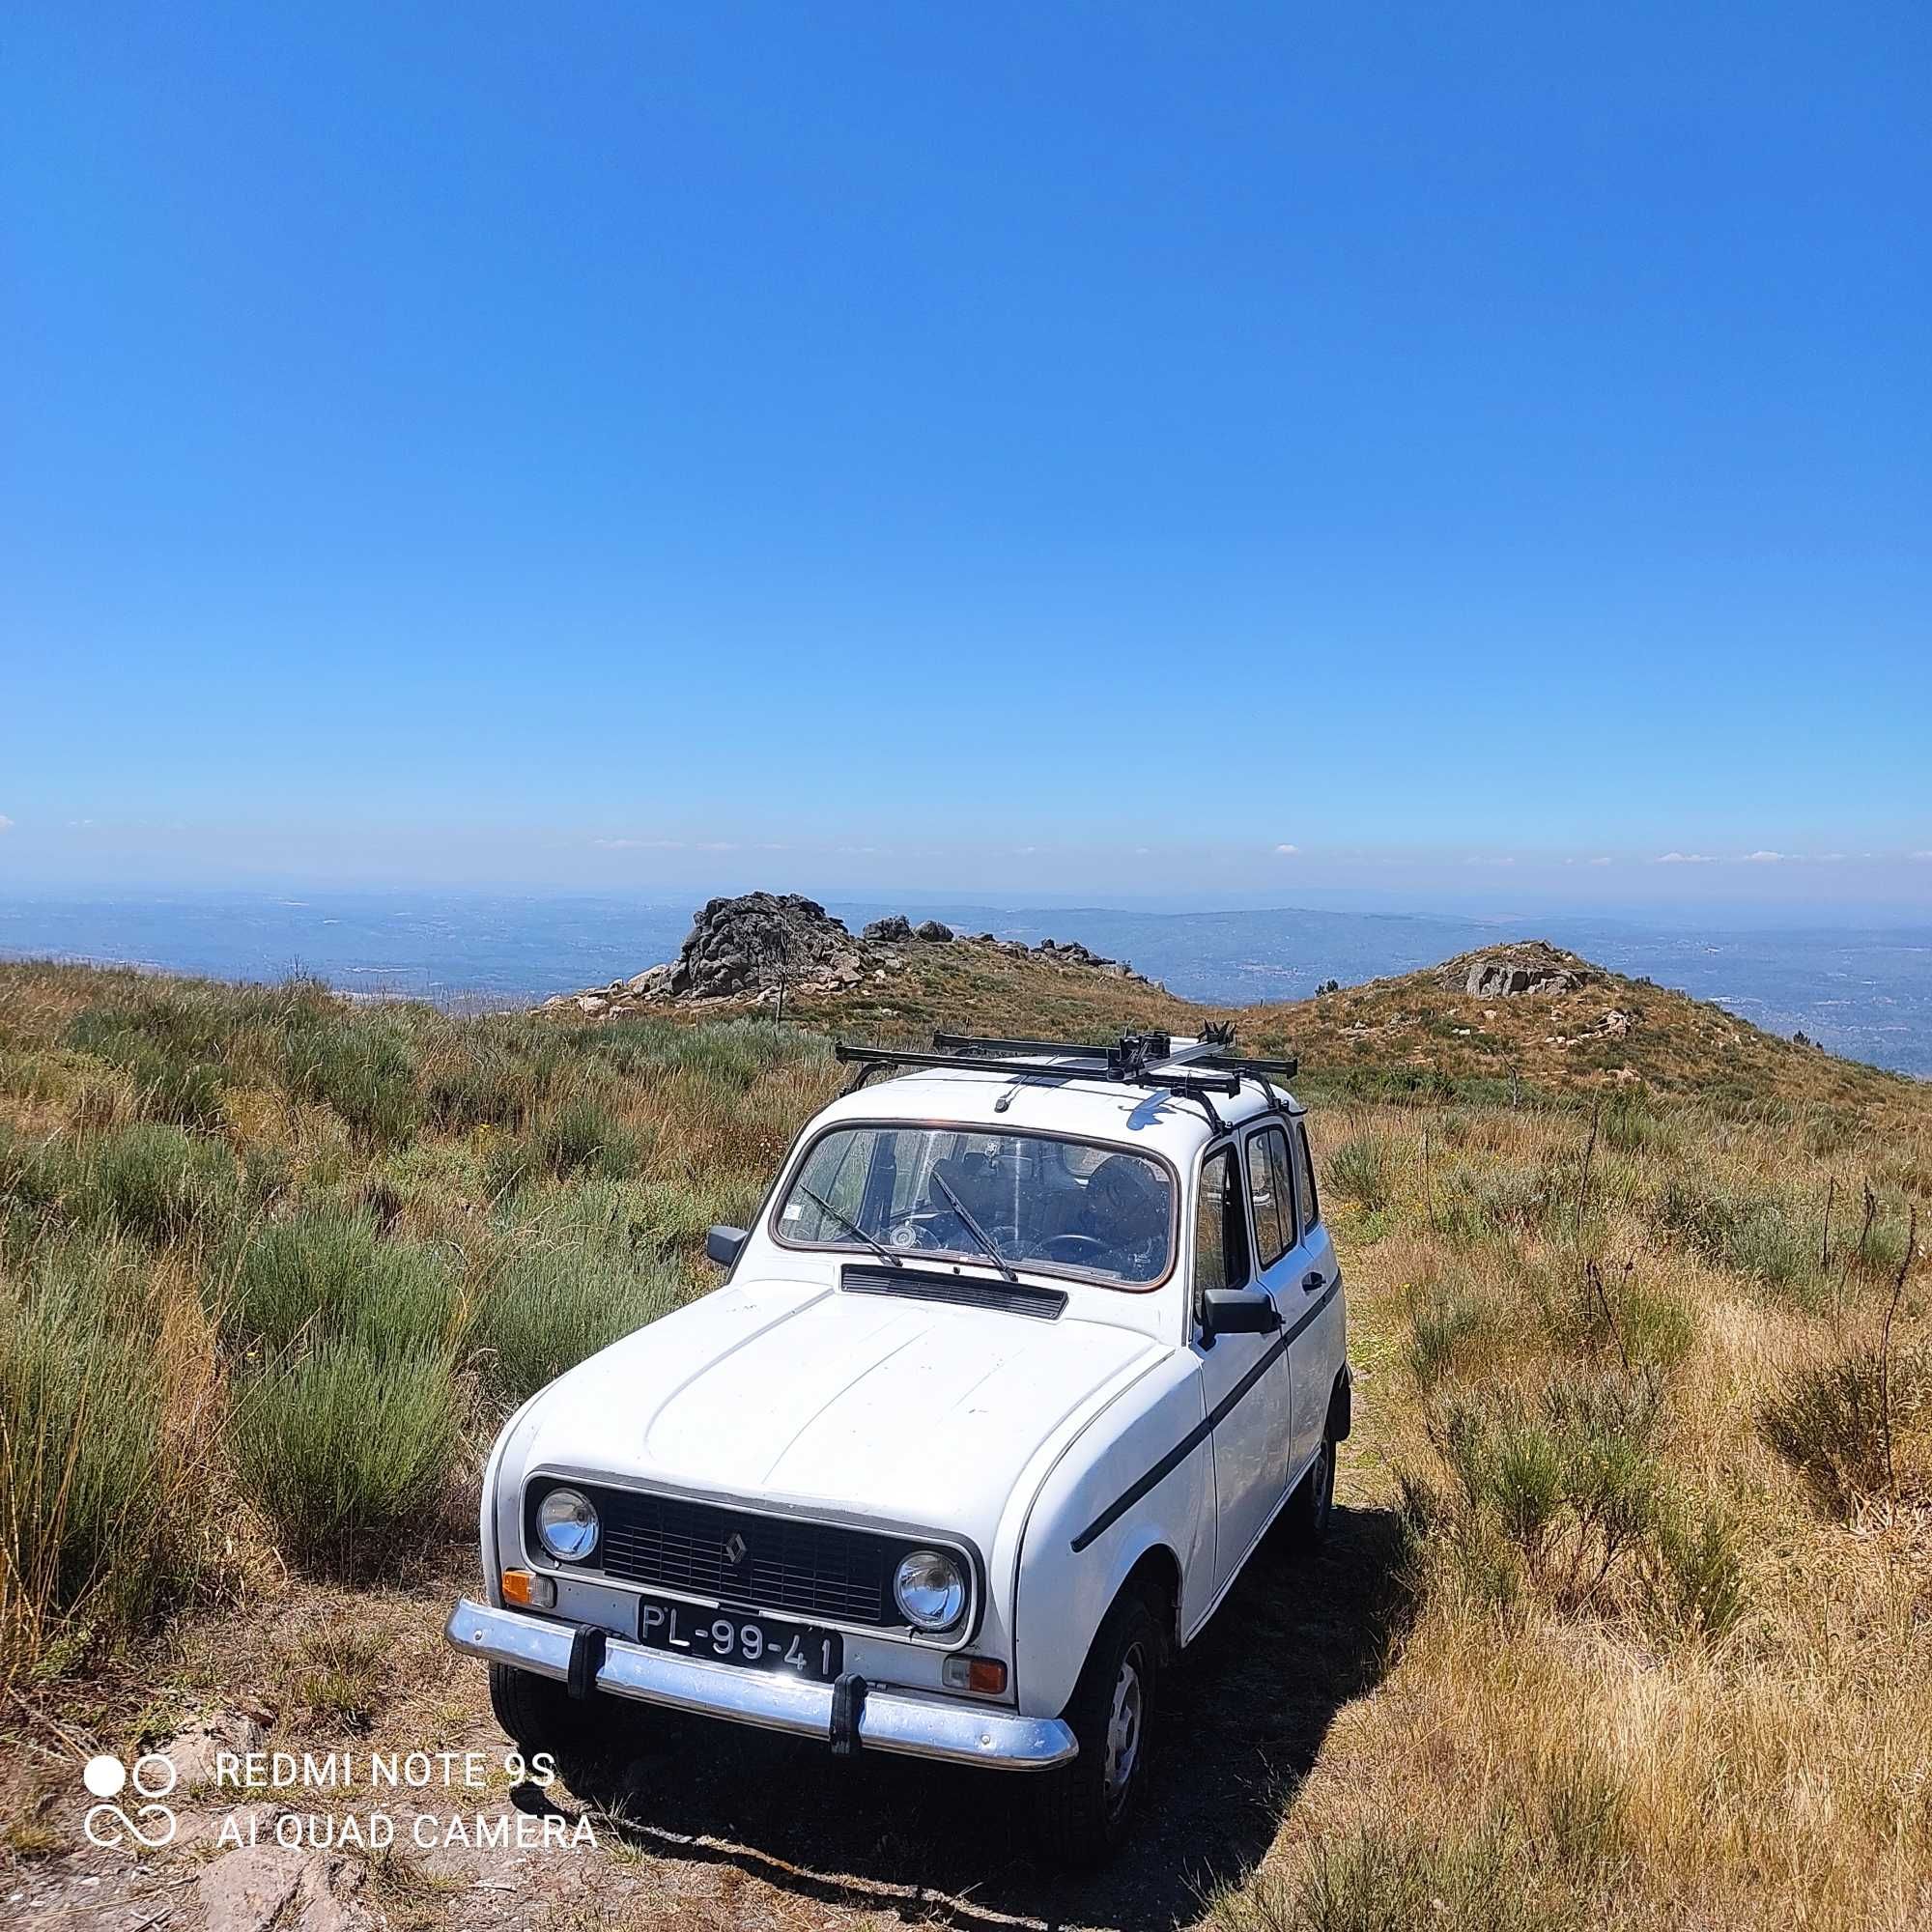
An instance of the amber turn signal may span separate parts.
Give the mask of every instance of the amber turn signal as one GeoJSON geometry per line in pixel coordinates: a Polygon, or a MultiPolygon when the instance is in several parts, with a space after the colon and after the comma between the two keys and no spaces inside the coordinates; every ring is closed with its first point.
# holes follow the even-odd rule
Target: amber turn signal
{"type": "Polygon", "coordinates": [[[987,1695],[999,1694],[1005,1690],[1008,1679],[1007,1665],[999,1660],[959,1655],[946,1659],[942,1667],[942,1681],[949,1688],[987,1695]]]}
{"type": "Polygon", "coordinates": [[[500,1578],[501,1595],[506,1605],[541,1609],[552,1608],[555,1600],[555,1586],[554,1580],[522,1569],[510,1569],[502,1572],[500,1578]]]}

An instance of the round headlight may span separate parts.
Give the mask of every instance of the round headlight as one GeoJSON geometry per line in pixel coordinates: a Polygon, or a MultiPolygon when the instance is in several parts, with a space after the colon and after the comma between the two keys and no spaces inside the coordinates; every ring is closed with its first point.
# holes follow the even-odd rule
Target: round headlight
{"type": "Polygon", "coordinates": [[[599,1535],[599,1520],[588,1498],[571,1488],[551,1489],[539,1504],[536,1520],[537,1533],[546,1549],[557,1559],[569,1562],[584,1560],[594,1548],[599,1535]]]}
{"type": "Polygon", "coordinates": [[[966,1606],[967,1585],[960,1568],[954,1557],[933,1549],[918,1549],[907,1555],[898,1567],[893,1585],[897,1605],[913,1626],[925,1631],[940,1631],[957,1622],[966,1606]]]}

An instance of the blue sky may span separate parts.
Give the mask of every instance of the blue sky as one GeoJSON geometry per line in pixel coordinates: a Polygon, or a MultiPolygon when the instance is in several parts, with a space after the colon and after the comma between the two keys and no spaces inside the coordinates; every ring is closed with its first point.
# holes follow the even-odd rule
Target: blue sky
{"type": "Polygon", "coordinates": [[[1548,895],[1583,902],[1931,906],[1932,493],[1932,18],[1922,7],[1003,8],[60,8],[15,4],[1,26],[0,886],[300,878],[667,890],[739,884],[1286,898],[1362,889],[1416,906],[1548,895]]]}

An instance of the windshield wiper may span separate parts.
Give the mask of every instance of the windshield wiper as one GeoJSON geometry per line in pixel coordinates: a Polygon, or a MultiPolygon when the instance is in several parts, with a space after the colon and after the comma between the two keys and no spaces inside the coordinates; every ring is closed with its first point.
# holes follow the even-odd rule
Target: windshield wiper
{"type": "Polygon", "coordinates": [[[826,1214],[851,1235],[867,1246],[883,1260],[896,1268],[903,1268],[905,1263],[895,1251],[865,1230],[809,1186],[800,1181],[798,1191],[805,1195],[826,1214]]]}
{"type": "Polygon", "coordinates": [[[950,1184],[935,1167],[931,1177],[944,1193],[957,1215],[997,1268],[1009,1283],[1018,1284],[1016,1272],[970,1212],[950,1184]]]}

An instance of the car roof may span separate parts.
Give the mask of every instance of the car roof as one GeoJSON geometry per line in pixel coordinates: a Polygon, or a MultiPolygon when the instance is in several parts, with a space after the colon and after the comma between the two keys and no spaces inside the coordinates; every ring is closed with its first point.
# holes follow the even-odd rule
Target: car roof
{"type": "MultiPolygon", "coordinates": [[[[1070,1061],[1065,1078],[1032,1070],[1010,1074],[975,1068],[930,1068],[877,1079],[831,1103],[814,1122],[814,1130],[844,1121],[887,1121],[1007,1133],[1044,1132],[1125,1146],[1143,1146],[1184,1167],[1215,1134],[1200,1101],[1154,1086],[1119,1082],[1079,1072],[1070,1061]]],[[[1249,1078],[1236,1095],[1214,1095],[1209,1102],[1224,1127],[1235,1127],[1276,1110],[1276,1101],[1297,1116],[1304,1109],[1277,1084],[1272,1102],[1258,1083],[1249,1078]]]]}

